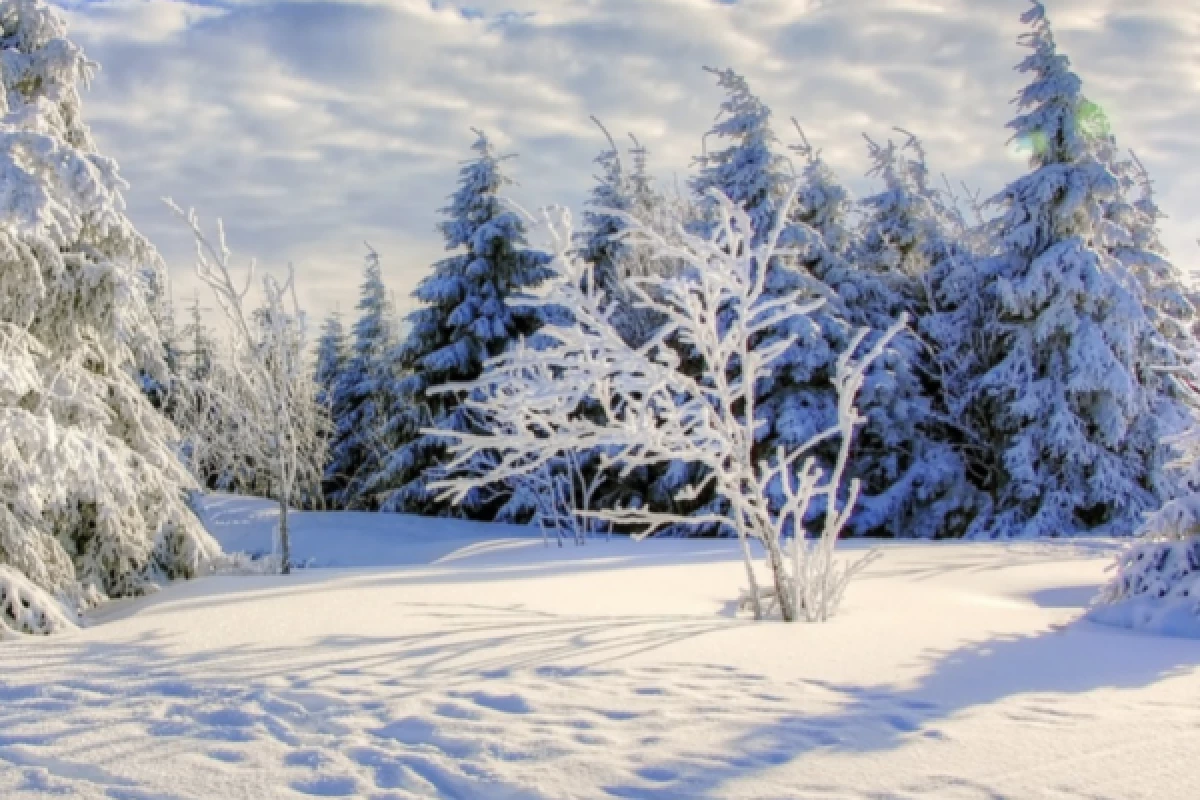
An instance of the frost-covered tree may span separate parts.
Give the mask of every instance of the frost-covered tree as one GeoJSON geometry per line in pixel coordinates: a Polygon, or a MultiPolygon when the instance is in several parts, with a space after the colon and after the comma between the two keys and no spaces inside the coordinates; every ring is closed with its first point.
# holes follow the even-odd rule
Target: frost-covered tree
{"type": "Polygon", "coordinates": [[[1098,155],[1104,139],[1096,129],[1096,107],[1083,96],[1081,82],[1057,48],[1042,4],[1035,1],[1021,19],[1032,28],[1020,41],[1032,51],[1017,68],[1031,80],[1017,95],[1018,115],[1009,125],[1017,142],[1029,152],[1032,171],[1014,181],[991,201],[1002,211],[993,224],[998,253],[977,266],[977,282],[990,309],[981,349],[987,358],[972,398],[989,443],[999,455],[995,514],[981,521],[978,532],[993,536],[1064,535],[1102,527],[1112,532],[1131,532],[1142,511],[1155,507],[1152,443],[1135,434],[1154,405],[1139,376],[1139,348],[1148,323],[1131,277],[1110,251],[1105,213],[1119,186],[1098,155]]]}
{"type": "Polygon", "coordinates": [[[176,432],[140,389],[139,376],[166,377],[161,331],[157,329],[146,275],[163,273],[161,258],[125,216],[117,164],[99,154],[81,114],[79,87],[89,80],[95,67],[67,37],[61,13],[40,0],[0,1],[0,180],[6,200],[0,213],[0,631],[47,633],[67,625],[77,612],[107,597],[143,593],[161,579],[195,575],[220,550],[186,507],[184,491],[192,483],[171,447],[176,432]]]}
{"type": "MultiPolygon", "coordinates": [[[[789,162],[772,127],[770,108],[753,94],[745,78],[731,69],[706,68],[725,92],[716,121],[705,137],[705,151],[697,160],[698,171],[689,184],[698,201],[698,218],[690,229],[700,237],[712,237],[726,221],[719,197],[725,198],[743,212],[753,233],[746,243],[755,248],[778,226],[782,248],[804,247],[820,236],[804,226],[782,223],[781,216],[794,182],[789,162]]],[[[797,343],[780,358],[773,373],[764,377],[759,446],[771,452],[777,444],[797,445],[834,421],[828,413],[819,419],[800,412],[812,424],[807,436],[795,428],[796,438],[786,442],[777,413],[797,363],[814,358],[824,366],[833,366],[838,352],[830,348],[821,328],[830,322],[830,309],[821,307],[811,314],[782,318],[780,330],[764,330],[758,335],[765,340],[793,340],[797,343]]],[[[709,513],[724,502],[718,496],[698,495],[680,505],[684,487],[705,483],[702,463],[681,461],[660,465],[647,491],[647,498],[654,507],[680,513],[694,506],[699,514],[709,513]]],[[[755,266],[764,270],[764,291],[770,295],[785,296],[800,292],[809,297],[820,295],[822,287],[793,266],[795,261],[773,253],[771,260],[755,266]]],[[[686,370],[698,371],[703,366],[684,345],[679,348],[686,370]]],[[[849,328],[841,326],[848,342],[849,328]]]]}
{"type": "MultiPolygon", "coordinates": [[[[692,190],[702,201],[703,222],[696,229],[703,235],[711,234],[721,223],[721,211],[711,192],[715,189],[745,212],[755,233],[755,246],[774,228],[793,182],[793,177],[787,157],[780,152],[780,143],[771,125],[771,109],[752,93],[745,78],[732,70],[706,67],[717,78],[718,86],[727,92],[716,121],[705,137],[706,149],[697,161],[699,170],[691,182],[692,190]]],[[[783,235],[786,244],[787,231],[783,235]]]]}
{"type": "MultiPolygon", "coordinates": [[[[326,410],[330,420],[329,439],[337,432],[338,420],[345,415],[344,400],[347,394],[342,391],[342,382],[347,372],[351,357],[349,342],[339,313],[335,311],[326,317],[318,340],[314,376],[317,385],[316,402],[326,410]]],[[[327,501],[331,501],[333,495],[344,488],[344,484],[326,476],[323,483],[323,493],[327,501]]]]}
{"type": "Polygon", "coordinates": [[[327,316],[322,325],[321,333],[318,339],[314,377],[318,386],[317,401],[329,408],[334,408],[334,400],[341,380],[351,357],[348,339],[339,312],[335,311],[327,316]]]}
{"type": "MultiPolygon", "coordinates": [[[[865,301],[879,303],[873,312],[884,320],[904,311],[918,320],[918,334],[896,340],[897,363],[883,382],[883,392],[864,405],[873,421],[859,438],[865,448],[873,443],[875,452],[859,454],[860,463],[881,465],[867,482],[861,512],[853,521],[863,529],[900,535],[941,536],[961,534],[985,500],[967,480],[965,453],[974,452],[973,429],[962,421],[956,399],[961,395],[960,352],[943,352],[925,328],[939,308],[932,295],[939,275],[973,256],[964,234],[965,225],[951,198],[930,184],[925,152],[915,137],[902,131],[907,139],[899,149],[891,140],[882,146],[867,138],[872,167],[868,174],[882,180],[881,190],[860,200],[863,224],[849,257],[825,272],[829,275],[843,274],[837,284],[851,312],[865,301]]],[[[818,194],[844,196],[837,190],[818,194]]],[[[870,323],[871,313],[865,313],[862,322],[870,323]]]]}
{"type": "Polygon", "coordinates": [[[328,484],[338,487],[330,497],[335,506],[351,509],[374,509],[379,504],[368,483],[387,461],[392,441],[387,431],[394,402],[394,380],[392,354],[395,344],[392,306],[383,280],[380,257],[369,248],[364,267],[364,276],[357,307],[359,315],[352,328],[351,352],[333,394],[331,406],[334,410],[334,434],[325,479],[328,484]]]}
{"type": "Polygon", "coordinates": [[[428,387],[446,382],[477,379],[486,360],[500,354],[521,337],[531,335],[541,323],[541,315],[512,303],[514,298],[541,283],[548,275],[548,255],[527,247],[525,223],[500,195],[510,181],[501,169],[509,156],[498,156],[486,135],[478,131],[473,149],[478,155],[461,169],[457,189],[442,212],[447,217],[439,226],[452,255],[438,262],[412,294],[421,306],[409,315],[410,333],[394,352],[402,376],[396,388],[397,403],[389,427],[399,443],[382,469],[371,481],[376,491],[386,491],[383,509],[431,514],[465,513],[485,516],[494,512],[475,495],[467,496],[460,507],[451,507],[428,492],[428,473],[443,460],[444,441],[424,429],[472,430],[472,422],[452,396],[427,394],[428,387]]]}
{"type": "MultiPolygon", "coordinates": [[[[1178,473],[1176,483],[1183,489],[1158,510],[1148,515],[1137,530],[1137,539],[1117,557],[1115,575],[1101,591],[1091,612],[1094,618],[1131,627],[1192,636],[1200,635],[1200,424],[1167,441],[1177,457],[1171,468],[1178,473]]],[[[1200,407],[1200,397],[1193,391],[1189,399],[1192,407],[1200,407]]]]}
{"type": "MultiPolygon", "coordinates": [[[[874,348],[855,359],[866,331],[857,334],[840,357],[832,380],[839,400],[835,425],[802,444],[760,456],[756,444],[758,388],[793,342],[761,339],[764,331],[778,329],[785,318],[807,314],[821,306],[802,291],[781,295],[767,290],[765,264],[777,255],[784,219],[763,237],[753,231],[748,214],[714,191],[719,217],[725,220],[710,237],[687,236],[681,245],[667,243],[642,228],[662,256],[685,260],[691,267],[675,278],[642,278],[631,282],[640,303],[656,308],[666,321],[649,343],[634,348],[613,325],[611,304],[587,274],[590,267],[570,252],[569,214],[551,222],[557,276],[535,304],[573,309],[569,321],[544,328],[542,347],[518,346],[491,360],[480,380],[441,387],[440,392],[459,394],[464,407],[496,423],[487,434],[440,428],[437,433],[451,442],[450,476],[433,484],[456,502],[488,485],[534,474],[566,453],[601,451],[613,466],[626,470],[649,464],[701,462],[708,487],[722,501],[718,511],[682,516],[643,507],[597,510],[595,517],[654,530],[667,524],[715,525],[735,531],[742,545],[748,584],[745,601],[759,619],[777,607],[784,620],[825,620],[835,611],[848,580],[868,559],[847,566],[833,561],[834,546],[856,500],[857,482],[842,486],[855,427],[861,422],[853,403],[867,367],[878,356],[899,327],[879,338],[874,348]],[[811,501],[820,496],[826,512],[819,539],[805,542],[804,523],[811,501]],[[819,442],[837,439],[838,455],[830,469],[821,469],[812,451],[819,442]],[[686,342],[704,367],[694,375],[684,370],[672,340],[686,342]],[[764,586],[750,548],[751,540],[763,544],[769,573],[764,586]],[[588,398],[598,404],[600,415],[578,414],[577,409],[588,398]],[[481,474],[478,458],[495,453],[481,474]],[[784,540],[792,533],[790,554],[784,540]]],[[[681,491],[692,496],[704,487],[692,485],[681,491]]]]}
{"type": "Polygon", "coordinates": [[[210,289],[228,325],[228,357],[211,390],[219,397],[223,413],[217,423],[221,425],[232,415],[237,436],[226,457],[235,462],[248,484],[279,503],[276,556],[279,570],[285,575],[291,571],[289,513],[293,507],[314,503],[320,496],[321,477],[326,457],[327,416],[323,407],[315,401],[316,388],[306,355],[305,318],[296,298],[293,272],[289,264],[287,281],[281,283],[268,274],[261,280],[262,306],[252,309],[246,302],[256,278],[256,262],[250,262],[243,285],[235,283],[232,271],[232,254],[227,245],[222,222],[217,221],[215,242],[204,233],[194,211],[185,212],[168,198],[166,204],[188,225],[196,244],[196,274],[210,289]]]}

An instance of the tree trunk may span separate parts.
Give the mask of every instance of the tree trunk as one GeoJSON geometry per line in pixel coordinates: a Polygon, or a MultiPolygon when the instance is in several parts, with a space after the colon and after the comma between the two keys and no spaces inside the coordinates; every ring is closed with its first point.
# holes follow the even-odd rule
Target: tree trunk
{"type": "Polygon", "coordinates": [[[291,570],[290,557],[290,540],[288,524],[288,505],[285,498],[280,500],[280,514],[279,518],[280,532],[281,562],[281,574],[286,575],[290,574],[291,570]]]}
{"type": "Polygon", "coordinates": [[[778,538],[772,535],[767,535],[764,539],[773,576],[777,598],[782,616],[784,621],[791,622],[796,621],[795,595],[788,585],[787,574],[783,555],[778,538]]]}

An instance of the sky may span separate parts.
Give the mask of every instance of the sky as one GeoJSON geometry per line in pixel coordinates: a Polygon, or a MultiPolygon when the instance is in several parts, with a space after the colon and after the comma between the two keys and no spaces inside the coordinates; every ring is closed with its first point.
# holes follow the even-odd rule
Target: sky
{"type": "MultiPolygon", "coordinates": [[[[516,158],[510,164],[514,199],[529,209],[556,202],[578,208],[593,182],[594,158],[606,144],[591,114],[620,137],[633,132],[650,152],[651,166],[661,183],[685,185],[723,96],[703,66],[733,67],[774,111],[775,130],[785,143],[796,141],[792,117],[859,197],[872,189],[863,134],[884,141],[897,125],[923,138],[934,170],[990,196],[1026,167],[1005,129],[1022,78],[1012,69],[1026,53],[1016,42],[1027,0],[462,0],[349,0],[342,2],[230,0],[62,0],[74,38],[101,68],[84,97],[84,112],[102,152],[121,163],[130,215],[169,262],[178,304],[196,291],[190,234],[160,200],[167,195],[209,223],[221,216],[238,264],[254,257],[269,270],[294,264],[301,303],[314,320],[335,309],[353,313],[367,241],[382,255],[385,278],[402,312],[413,308],[409,293],[444,251],[436,223],[479,127],[516,158]]],[[[1045,0],[1059,43],[1084,81],[1085,93],[1108,113],[1121,146],[1135,149],[1155,180],[1166,219],[1163,234],[1177,264],[1187,270],[1200,261],[1200,3],[1182,0],[1045,0]]]]}

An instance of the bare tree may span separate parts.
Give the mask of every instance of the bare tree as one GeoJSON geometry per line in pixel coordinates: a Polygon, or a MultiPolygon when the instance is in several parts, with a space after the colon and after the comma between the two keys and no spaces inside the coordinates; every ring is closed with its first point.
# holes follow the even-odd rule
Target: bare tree
{"type": "Polygon", "coordinates": [[[262,305],[250,310],[246,302],[255,278],[255,261],[250,261],[243,284],[235,283],[231,270],[231,257],[221,220],[217,221],[217,236],[215,244],[203,233],[194,210],[185,212],[170,199],[164,201],[190,227],[197,246],[197,274],[211,290],[228,324],[228,358],[213,389],[236,417],[237,453],[266,483],[266,494],[279,502],[279,570],[286,575],[291,569],[288,512],[306,490],[320,492],[320,480],[326,455],[325,418],[327,410],[315,400],[316,386],[307,364],[304,316],[297,303],[292,266],[283,284],[266,274],[261,281],[262,305]]]}
{"type": "Polygon", "coordinates": [[[537,347],[521,345],[490,361],[479,381],[442,386],[440,391],[457,392],[476,415],[494,423],[487,434],[442,430],[431,431],[451,443],[447,475],[432,486],[453,502],[482,487],[532,476],[567,453],[600,452],[601,466],[626,474],[637,467],[679,461],[703,465],[707,478],[682,490],[680,501],[710,489],[719,500],[704,512],[682,516],[646,508],[621,508],[580,512],[616,524],[642,527],[643,537],[668,524],[719,524],[737,533],[750,588],[743,598],[758,619],[777,609],[785,620],[823,620],[834,612],[849,579],[868,562],[870,555],[846,566],[834,563],[833,548],[857,498],[858,482],[842,485],[854,430],[863,420],[853,405],[867,368],[903,326],[902,318],[861,357],[855,358],[868,332],[861,330],[837,363],[834,382],[839,398],[837,424],[795,449],[759,454],[755,445],[760,388],[785,350],[798,344],[795,335],[761,341],[763,333],[817,309],[822,301],[798,291],[781,295],[766,291],[767,263],[797,255],[779,248],[780,224],[757,245],[748,215],[715,190],[718,223],[708,239],[681,231],[670,241],[632,218],[630,234],[651,244],[658,257],[684,266],[680,271],[631,279],[629,286],[637,304],[665,321],[644,345],[628,345],[613,323],[614,303],[595,287],[587,266],[571,252],[570,212],[552,209],[543,213],[553,246],[555,277],[530,304],[570,309],[571,322],[542,329],[537,347]],[[805,543],[804,526],[815,498],[823,501],[824,523],[816,543],[805,543]],[[836,438],[842,443],[832,470],[819,467],[814,448],[836,438]],[[760,588],[751,541],[764,546],[771,588],[760,588]],[[681,370],[677,347],[685,347],[704,362],[699,376],[681,370]],[[769,486],[786,498],[780,507],[771,506],[769,486]],[[480,471],[478,456],[486,451],[497,455],[480,471]],[[785,535],[793,536],[791,559],[785,556],[785,535]]]}

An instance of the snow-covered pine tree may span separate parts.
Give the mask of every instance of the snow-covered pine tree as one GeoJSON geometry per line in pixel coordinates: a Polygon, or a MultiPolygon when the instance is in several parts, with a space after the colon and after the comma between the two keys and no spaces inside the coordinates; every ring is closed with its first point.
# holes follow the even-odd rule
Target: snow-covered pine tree
{"type": "MultiPolygon", "coordinates": [[[[774,228],[795,182],[788,159],[780,151],[781,144],[771,125],[771,109],[752,92],[746,79],[732,69],[705,68],[725,93],[715,122],[704,138],[704,152],[696,161],[698,169],[689,184],[698,204],[698,215],[690,227],[697,236],[716,240],[717,227],[725,220],[717,193],[743,211],[754,233],[746,245],[756,248],[774,228]]],[[[778,362],[775,374],[761,390],[763,397],[759,409],[766,422],[760,430],[762,452],[770,452],[780,443],[777,414],[779,394],[787,380],[798,355],[824,347],[824,364],[832,366],[837,356],[821,334],[820,324],[829,314],[824,307],[810,315],[789,317],[782,323],[788,330],[764,332],[763,340],[798,337],[796,345],[778,362]]],[[[705,484],[702,465],[676,462],[659,467],[646,493],[652,506],[677,513],[706,513],[710,499],[703,494],[682,505],[679,499],[685,487],[705,484]]],[[[774,256],[767,265],[766,292],[772,296],[781,296],[805,288],[805,277],[782,257],[774,256]]],[[[784,250],[808,241],[806,234],[795,226],[783,226],[778,245],[784,250]]],[[[812,433],[825,429],[837,417],[833,405],[820,421],[813,420],[812,433]]],[[[685,370],[703,368],[686,347],[681,349],[685,370]]],[[[681,526],[678,533],[694,530],[694,526],[681,526]]]]}
{"type": "MultiPolygon", "coordinates": [[[[329,416],[330,426],[327,436],[331,438],[338,429],[338,421],[345,411],[341,402],[346,396],[341,388],[351,357],[349,342],[339,312],[335,311],[326,317],[318,340],[314,376],[317,385],[316,402],[325,409],[329,416]]],[[[331,498],[345,488],[343,482],[330,479],[327,474],[323,483],[323,492],[328,506],[336,508],[331,498]]]]}
{"type": "Polygon", "coordinates": [[[82,117],[78,87],[89,80],[94,67],[68,37],[60,12],[41,0],[0,1],[0,155],[6,204],[0,219],[0,630],[47,633],[67,625],[76,611],[110,596],[137,594],[164,578],[192,576],[220,550],[186,507],[183,490],[192,483],[172,449],[175,431],[140,389],[138,374],[165,375],[161,334],[156,327],[144,274],[164,270],[160,257],[125,216],[117,164],[99,154],[82,117]]]}
{"type": "MultiPolygon", "coordinates": [[[[853,474],[863,482],[860,498],[849,525],[855,533],[932,537],[961,533],[971,512],[971,492],[965,481],[962,461],[940,435],[922,366],[925,345],[910,331],[894,339],[867,373],[860,400],[866,422],[855,443],[853,474]]],[[[879,251],[892,228],[899,232],[908,223],[891,203],[878,196],[868,200],[864,242],[852,217],[855,207],[850,194],[796,124],[801,142],[792,148],[803,161],[801,186],[791,218],[800,231],[809,234],[797,264],[828,299],[828,311],[819,320],[825,340],[842,349],[848,325],[869,329],[869,344],[888,330],[901,313],[912,310],[916,279],[902,270],[917,268],[916,261],[888,263],[895,254],[879,251]]],[[[799,355],[796,360],[796,379],[775,396],[783,441],[802,440],[828,414],[833,395],[828,385],[829,365],[822,360],[823,350],[799,355]]],[[[884,187],[892,201],[897,200],[901,166],[891,164],[893,185],[884,187]]]]}
{"type": "MultiPolygon", "coordinates": [[[[905,311],[918,320],[916,334],[902,337],[894,343],[904,359],[893,372],[894,387],[875,404],[875,434],[895,437],[890,443],[875,438],[876,456],[887,463],[868,484],[857,523],[860,530],[886,531],[896,535],[939,536],[962,534],[985,499],[967,480],[965,452],[972,452],[971,429],[961,423],[955,401],[963,392],[956,390],[958,353],[946,358],[923,329],[937,307],[932,298],[932,286],[938,275],[972,256],[964,234],[966,226],[950,197],[930,184],[925,151],[916,137],[901,130],[906,139],[899,149],[891,140],[882,146],[866,137],[872,166],[868,174],[882,180],[881,190],[861,200],[862,228],[850,258],[855,286],[880,280],[887,291],[849,292],[843,287],[842,296],[883,298],[883,318],[905,311]]],[[[862,438],[863,447],[873,444],[870,433],[862,438]]]]}
{"type": "Polygon", "coordinates": [[[618,290],[631,245],[622,235],[628,226],[628,215],[635,210],[631,177],[622,160],[619,148],[603,125],[593,117],[594,121],[607,139],[609,146],[594,159],[600,171],[583,210],[580,228],[573,234],[577,255],[591,266],[589,274],[599,290],[611,296],[618,290]]]}
{"type": "Polygon", "coordinates": [[[153,406],[168,417],[172,417],[172,406],[177,401],[181,386],[182,354],[175,321],[174,308],[171,301],[167,274],[165,270],[150,268],[142,270],[148,293],[147,301],[157,328],[162,339],[164,372],[157,376],[144,371],[140,375],[143,390],[149,397],[153,406]]]}
{"type": "MultiPolygon", "coordinates": [[[[1200,341],[1196,340],[1200,324],[1194,291],[1188,287],[1181,271],[1173,264],[1159,234],[1159,221],[1165,216],[1157,204],[1152,180],[1141,161],[1131,152],[1128,157],[1119,157],[1115,139],[1110,132],[1101,153],[1102,160],[1118,180],[1118,190],[1106,209],[1108,251],[1136,281],[1133,286],[1140,294],[1149,325],[1143,328],[1138,350],[1138,378],[1152,394],[1153,412],[1142,416],[1130,439],[1142,439],[1138,448],[1155,454],[1152,470],[1156,492],[1165,500],[1180,491],[1171,478],[1178,471],[1166,469],[1172,459],[1171,448],[1160,443],[1175,438],[1197,427],[1196,395],[1192,389],[1200,363],[1200,341]]],[[[1097,126],[1101,134],[1108,130],[1107,121],[1101,117],[1097,126]]]]}
{"type": "MultiPolygon", "coordinates": [[[[1160,508],[1148,515],[1137,530],[1137,539],[1117,557],[1114,577],[1102,590],[1090,613],[1094,619],[1157,632],[1189,636],[1200,633],[1200,425],[1194,425],[1185,432],[1167,441],[1177,459],[1170,465],[1178,492],[1160,508]]],[[[1200,408],[1200,396],[1191,391],[1190,406],[1200,408]]]]}
{"type": "Polygon", "coordinates": [[[368,483],[387,461],[393,442],[387,431],[394,403],[393,351],[396,346],[391,303],[382,277],[381,262],[377,253],[368,247],[358,307],[359,316],[352,328],[351,351],[340,380],[335,388],[331,406],[336,409],[330,459],[326,469],[325,482],[340,487],[329,497],[335,506],[350,509],[375,509],[379,503],[368,483]]]}
{"type": "Polygon", "coordinates": [[[976,527],[976,534],[1000,537],[1062,535],[1097,529],[1120,533],[1132,532],[1141,513],[1158,505],[1153,489],[1155,456],[1136,433],[1154,401],[1139,377],[1139,348],[1149,324],[1129,274],[1108,249],[1106,211],[1119,186],[1098,155],[1104,139],[1095,131],[1096,107],[1083,96],[1081,82],[1057,47],[1042,3],[1035,0],[1021,19],[1032,28],[1020,40],[1031,51],[1017,69],[1031,78],[1017,96],[1018,115],[1009,125],[1017,142],[1029,150],[1031,170],[991,199],[1003,212],[992,224],[999,252],[978,265],[978,281],[995,322],[981,348],[988,358],[973,397],[986,438],[999,457],[995,512],[976,527]]]}
{"type": "Polygon", "coordinates": [[[487,516],[496,510],[472,495],[461,507],[451,507],[427,490],[432,474],[443,460],[444,441],[423,432],[426,427],[470,431],[472,423],[453,396],[426,394],[429,387],[447,382],[475,380],[481,373],[484,362],[540,327],[540,313],[509,301],[549,277],[549,255],[527,247],[525,225],[520,215],[506,204],[500,194],[510,182],[501,167],[510,156],[499,156],[485,133],[479,131],[472,149],[479,155],[461,168],[457,190],[443,210],[446,219],[439,225],[452,256],[438,262],[412,294],[421,306],[409,315],[410,333],[395,353],[402,376],[396,388],[397,401],[389,429],[400,441],[381,471],[370,482],[377,491],[387,491],[383,509],[441,515],[462,514],[487,516]]]}
{"type": "Polygon", "coordinates": [[[1193,293],[1182,271],[1171,260],[1160,235],[1160,222],[1165,216],[1157,203],[1152,179],[1142,162],[1131,152],[1129,159],[1115,162],[1114,171],[1120,183],[1120,198],[1110,209],[1109,216],[1127,235],[1117,241],[1112,250],[1114,256],[1136,277],[1145,293],[1145,308],[1148,317],[1164,340],[1179,353],[1186,354],[1196,348],[1196,330],[1200,320],[1193,293]]]}

